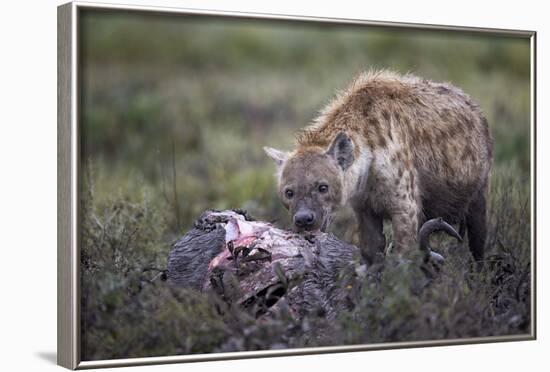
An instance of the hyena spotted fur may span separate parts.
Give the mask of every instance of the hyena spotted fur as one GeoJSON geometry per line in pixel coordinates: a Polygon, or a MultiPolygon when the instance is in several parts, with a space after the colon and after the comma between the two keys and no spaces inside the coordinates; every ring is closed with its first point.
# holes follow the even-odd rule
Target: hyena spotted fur
{"type": "Polygon", "coordinates": [[[461,235],[467,228],[470,250],[475,260],[482,260],[486,235],[486,202],[489,176],[492,163],[492,141],[487,122],[477,104],[461,90],[449,84],[434,82],[411,75],[401,75],[387,71],[362,73],[325,107],[311,125],[298,132],[295,151],[285,152],[266,147],[265,151],[277,163],[278,190],[281,200],[293,217],[294,227],[297,231],[327,229],[333,212],[338,206],[349,203],[355,212],[359,227],[360,246],[365,259],[371,264],[383,260],[386,241],[383,231],[383,219],[391,220],[394,239],[393,250],[404,256],[413,247],[417,247],[417,231],[424,221],[437,217],[461,226],[461,235]]]}

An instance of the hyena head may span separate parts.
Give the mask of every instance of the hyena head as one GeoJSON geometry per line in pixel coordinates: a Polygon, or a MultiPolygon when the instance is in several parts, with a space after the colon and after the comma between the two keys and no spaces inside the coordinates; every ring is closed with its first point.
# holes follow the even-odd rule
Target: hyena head
{"type": "Polygon", "coordinates": [[[278,181],[278,192],[283,204],[292,216],[293,227],[296,232],[321,230],[326,231],[330,221],[332,212],[344,202],[344,171],[350,167],[354,160],[354,145],[350,138],[344,133],[339,133],[328,148],[323,148],[315,146],[307,147],[300,147],[296,150],[289,153],[266,147],[265,152],[276,162],[278,181]]]}

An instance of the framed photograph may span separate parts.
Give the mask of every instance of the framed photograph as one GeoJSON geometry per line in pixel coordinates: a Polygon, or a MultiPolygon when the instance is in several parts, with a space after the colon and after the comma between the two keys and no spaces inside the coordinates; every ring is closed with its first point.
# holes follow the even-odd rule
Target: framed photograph
{"type": "Polygon", "coordinates": [[[536,336],[535,309],[536,104],[535,32],[387,22],[72,2],[58,7],[58,365],[73,369],[509,341],[533,340],[536,336]]]}

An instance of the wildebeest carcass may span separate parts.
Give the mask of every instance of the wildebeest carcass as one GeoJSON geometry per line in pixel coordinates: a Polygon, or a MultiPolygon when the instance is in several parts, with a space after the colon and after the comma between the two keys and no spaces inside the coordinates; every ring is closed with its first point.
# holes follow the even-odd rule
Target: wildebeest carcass
{"type": "MultiPolygon", "coordinates": [[[[331,319],[340,311],[349,309],[353,303],[351,296],[358,292],[345,279],[359,276],[359,282],[367,279],[367,270],[358,248],[339,239],[330,233],[316,232],[301,234],[279,229],[266,222],[252,220],[244,211],[206,211],[195,223],[195,227],[175,243],[168,259],[167,276],[171,285],[189,287],[202,291],[213,291],[227,302],[239,305],[252,311],[255,316],[261,316],[283,306],[297,319],[313,310],[331,319]]],[[[441,219],[427,221],[420,231],[419,238],[427,258],[431,257],[437,261],[443,258],[429,249],[427,242],[432,231],[442,230],[460,240],[458,233],[441,219]]]]}

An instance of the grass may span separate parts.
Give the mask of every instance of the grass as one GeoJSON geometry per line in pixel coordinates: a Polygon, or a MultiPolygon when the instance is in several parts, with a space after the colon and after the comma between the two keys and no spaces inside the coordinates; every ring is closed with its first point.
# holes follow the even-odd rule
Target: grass
{"type": "MultiPolygon", "coordinates": [[[[192,290],[172,288],[161,279],[170,245],[164,232],[170,228],[162,217],[163,206],[151,203],[146,192],[138,203],[120,199],[100,208],[89,206],[85,209],[82,234],[82,296],[83,356],[84,360],[217,352],[407,341],[432,340],[525,334],[530,332],[530,233],[528,200],[523,198],[520,185],[509,178],[503,185],[494,185],[490,217],[491,225],[486,263],[482,272],[471,271],[468,248],[438,236],[434,245],[448,260],[435,278],[429,280],[416,264],[399,265],[388,255],[386,267],[380,280],[354,280],[351,291],[359,291],[352,311],[330,321],[313,313],[301,321],[296,321],[286,313],[280,312],[260,323],[242,309],[223,303],[213,295],[199,293],[192,290]]],[[[84,198],[93,205],[93,195],[84,198]]],[[[340,231],[339,236],[350,232],[340,231]]]]}
{"type": "MultiPolygon", "coordinates": [[[[83,178],[81,182],[82,360],[367,343],[517,334],[530,332],[530,215],[529,44],[528,40],[445,32],[403,31],[375,28],[355,28],[251,21],[222,21],[211,18],[159,16],[87,12],[82,16],[82,102],[81,106],[83,178]],[[390,256],[381,280],[352,285],[358,295],[354,310],[331,322],[314,314],[298,323],[282,311],[261,323],[242,310],[226,306],[215,297],[168,287],[161,277],[172,242],[186,232],[203,209],[245,208],[258,219],[273,220],[284,228],[289,219],[276,197],[272,163],[261,151],[264,145],[290,149],[295,131],[309,122],[324,104],[360,70],[380,66],[456,84],[478,101],[488,119],[495,142],[495,163],[491,181],[487,262],[482,272],[471,272],[467,248],[438,236],[433,243],[448,260],[435,279],[428,280],[416,265],[395,265],[390,256]]],[[[333,232],[344,240],[357,243],[357,228],[350,210],[343,209],[334,224],[333,232]]],[[[392,230],[385,226],[389,243],[392,230]]]]}

